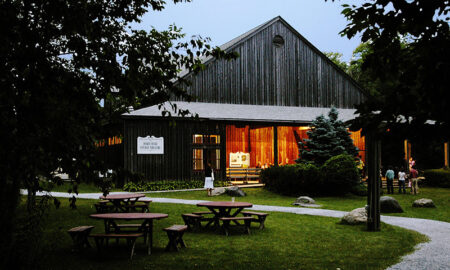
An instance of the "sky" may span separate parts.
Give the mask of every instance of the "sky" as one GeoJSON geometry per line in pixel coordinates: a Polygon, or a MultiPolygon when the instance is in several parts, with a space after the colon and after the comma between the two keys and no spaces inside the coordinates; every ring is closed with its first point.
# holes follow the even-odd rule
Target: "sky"
{"type": "Polygon", "coordinates": [[[152,26],[158,30],[165,30],[172,24],[182,28],[187,37],[198,35],[211,38],[210,45],[219,46],[263,23],[268,21],[277,16],[281,16],[295,29],[321,51],[343,53],[343,61],[350,61],[353,50],[361,43],[359,38],[348,39],[340,36],[339,32],[345,28],[347,21],[341,13],[342,9],[341,5],[346,1],[304,0],[194,0],[189,3],[183,3],[173,4],[171,0],[166,0],[167,4],[162,12],[150,11],[143,17],[142,23],[134,27],[139,29],[150,30],[152,26]]]}

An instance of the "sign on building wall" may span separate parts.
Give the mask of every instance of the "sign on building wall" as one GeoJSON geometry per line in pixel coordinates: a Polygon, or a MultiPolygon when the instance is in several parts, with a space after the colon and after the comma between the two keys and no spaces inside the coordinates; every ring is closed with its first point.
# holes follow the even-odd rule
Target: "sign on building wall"
{"type": "Polygon", "coordinates": [[[137,140],[137,154],[164,154],[164,138],[162,137],[146,136],[148,137],[138,137],[137,140]]]}
{"type": "Polygon", "coordinates": [[[230,153],[230,167],[237,167],[244,168],[248,168],[250,164],[250,154],[248,153],[241,152],[238,152],[234,153],[230,153]]]}

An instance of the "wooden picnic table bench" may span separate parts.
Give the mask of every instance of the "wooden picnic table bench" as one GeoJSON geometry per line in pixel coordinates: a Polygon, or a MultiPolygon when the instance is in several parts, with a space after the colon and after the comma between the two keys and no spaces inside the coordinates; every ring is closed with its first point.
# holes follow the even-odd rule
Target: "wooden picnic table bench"
{"type": "Polygon", "coordinates": [[[203,217],[203,216],[198,214],[184,213],[186,214],[182,214],[183,222],[184,220],[185,224],[188,228],[188,230],[199,230],[201,227],[201,223],[200,223],[203,217]]]}
{"type": "Polygon", "coordinates": [[[101,234],[93,234],[88,237],[94,238],[98,251],[101,252],[101,251],[105,245],[105,239],[106,241],[106,247],[108,244],[108,240],[111,239],[125,239],[127,240],[127,244],[132,246],[131,250],[130,261],[132,258],[134,253],[135,245],[136,241],[138,237],[143,237],[145,233],[105,233],[101,234]]]}
{"type": "Polygon", "coordinates": [[[68,232],[72,239],[74,244],[75,249],[81,249],[85,247],[91,247],[90,243],[89,245],[88,237],[91,231],[94,227],[95,226],[80,226],[69,229],[68,232]]]}
{"type": "Polygon", "coordinates": [[[222,228],[226,236],[230,236],[229,235],[230,222],[232,221],[239,225],[238,221],[244,221],[244,228],[246,233],[249,234],[250,234],[250,228],[251,222],[253,219],[252,217],[246,216],[237,216],[233,217],[222,217],[218,219],[222,222],[222,228]]]}
{"type": "Polygon", "coordinates": [[[186,225],[173,225],[162,230],[166,231],[169,239],[169,241],[167,245],[165,250],[168,251],[175,250],[173,251],[178,251],[178,245],[179,245],[183,248],[187,247],[182,237],[184,233],[188,228],[188,226],[186,225]]]}
{"type": "MultiPolygon", "coordinates": [[[[197,206],[202,207],[207,207],[214,215],[205,226],[206,228],[210,225],[214,224],[215,228],[220,226],[219,218],[224,217],[235,217],[245,208],[249,208],[253,206],[253,204],[245,202],[240,202],[220,201],[212,201],[199,203],[198,202],[197,206]]],[[[237,224],[237,221],[233,221],[237,224]]]]}
{"type": "Polygon", "coordinates": [[[264,224],[266,217],[270,214],[266,213],[258,212],[248,211],[245,211],[241,212],[244,216],[249,217],[255,216],[257,218],[253,218],[252,221],[253,222],[257,222],[260,224],[259,229],[263,229],[265,226],[264,224]]]}
{"type": "Polygon", "coordinates": [[[139,198],[145,197],[145,194],[135,193],[120,193],[118,194],[109,194],[106,196],[100,196],[100,199],[104,201],[106,200],[111,202],[111,203],[114,207],[114,212],[129,212],[131,208],[132,209],[136,209],[130,205],[136,205],[137,201],[138,203],[139,198]]]}
{"type": "MultiPolygon", "coordinates": [[[[148,242],[147,244],[148,248],[148,254],[151,255],[151,250],[153,243],[153,220],[157,220],[169,217],[168,215],[163,213],[104,213],[102,214],[94,214],[90,215],[91,218],[100,219],[104,220],[105,230],[105,234],[113,234],[122,235],[120,228],[116,221],[120,220],[129,221],[140,220],[142,221],[141,225],[137,229],[137,233],[141,234],[147,238],[148,242]]],[[[123,226],[128,226],[132,224],[123,224],[123,226]]]]}

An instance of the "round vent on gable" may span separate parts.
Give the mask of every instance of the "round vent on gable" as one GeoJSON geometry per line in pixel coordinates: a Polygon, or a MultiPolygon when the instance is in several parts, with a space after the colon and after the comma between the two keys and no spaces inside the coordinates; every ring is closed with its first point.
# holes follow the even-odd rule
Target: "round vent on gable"
{"type": "Polygon", "coordinates": [[[273,39],[273,44],[277,47],[281,47],[283,46],[285,42],[282,36],[278,35],[276,35],[273,39]]]}

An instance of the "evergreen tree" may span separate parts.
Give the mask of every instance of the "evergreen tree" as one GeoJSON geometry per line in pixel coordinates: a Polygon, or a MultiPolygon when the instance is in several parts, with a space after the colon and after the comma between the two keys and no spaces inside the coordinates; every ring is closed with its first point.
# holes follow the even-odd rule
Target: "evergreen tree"
{"type": "Polygon", "coordinates": [[[310,125],[311,130],[307,132],[308,139],[303,139],[299,144],[299,159],[296,160],[297,163],[304,162],[311,162],[320,165],[324,164],[329,158],[345,153],[354,156],[358,155],[358,148],[355,147],[345,124],[345,123],[338,119],[338,111],[333,107],[328,114],[328,119],[323,115],[318,116],[310,125]]]}

